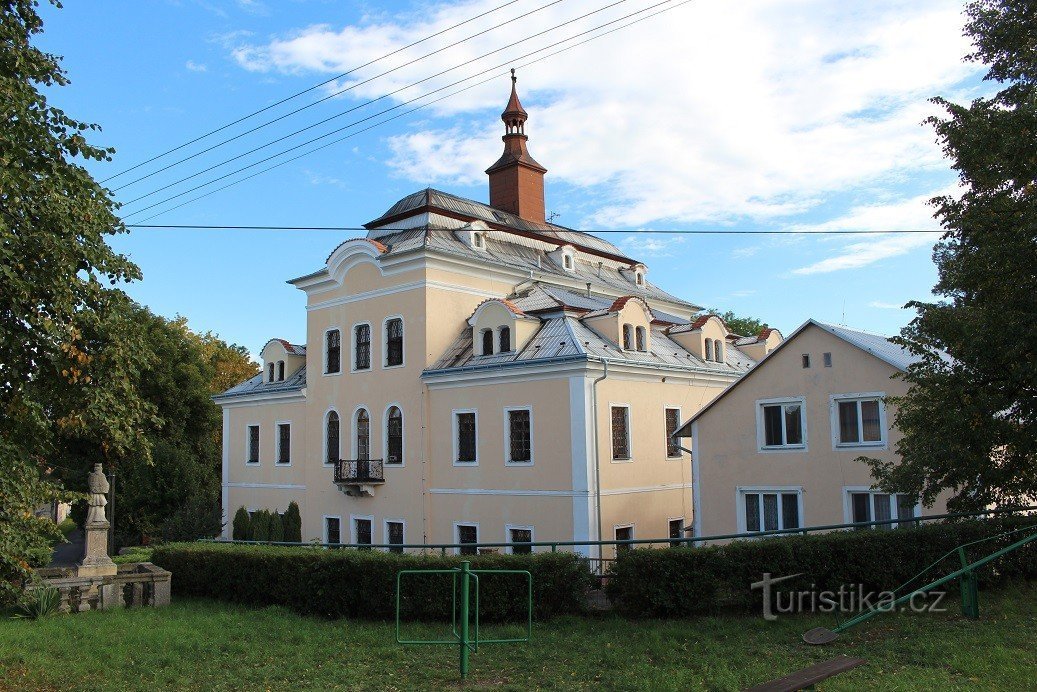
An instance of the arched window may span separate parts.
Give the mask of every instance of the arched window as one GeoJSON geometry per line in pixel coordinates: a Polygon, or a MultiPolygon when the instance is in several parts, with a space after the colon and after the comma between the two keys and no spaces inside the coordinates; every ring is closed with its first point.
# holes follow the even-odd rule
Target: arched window
{"type": "Polygon", "coordinates": [[[491,329],[484,329],[482,332],[482,355],[492,355],[493,351],[493,334],[491,329]]]}
{"type": "Polygon", "coordinates": [[[339,329],[331,329],[326,334],[326,356],[325,373],[330,374],[339,373],[341,368],[341,335],[339,329]]]}
{"type": "Polygon", "coordinates": [[[511,337],[510,328],[506,326],[501,326],[499,332],[499,351],[503,353],[509,352],[512,350],[511,343],[511,337]]]}
{"type": "Polygon", "coordinates": [[[632,328],[630,324],[624,324],[622,328],[623,344],[623,350],[634,350],[632,328]]]}
{"type": "Polygon", "coordinates": [[[371,329],[369,324],[358,324],[354,330],[355,340],[354,369],[359,370],[370,369],[371,351],[370,345],[371,329]]]}
{"type": "Polygon", "coordinates": [[[643,352],[647,350],[646,345],[646,329],[642,326],[637,326],[635,331],[636,337],[636,350],[643,352]]]}
{"type": "Polygon", "coordinates": [[[356,458],[362,460],[370,459],[370,421],[368,412],[364,409],[360,409],[357,413],[356,418],[356,458]]]}
{"type": "Polygon", "coordinates": [[[325,463],[332,464],[336,462],[340,457],[340,419],[337,412],[332,411],[327,415],[326,432],[326,454],[325,463]]]}
{"type": "Polygon", "coordinates": [[[399,407],[393,406],[388,409],[386,421],[386,464],[403,464],[403,423],[402,414],[399,407]]]}
{"type": "Polygon", "coordinates": [[[572,257],[568,255],[564,255],[563,260],[563,265],[565,269],[569,270],[573,270],[573,261],[572,257]]]}
{"type": "Polygon", "coordinates": [[[705,341],[705,355],[704,357],[707,362],[713,360],[713,340],[708,338],[705,341]]]}
{"type": "Polygon", "coordinates": [[[644,285],[644,276],[641,272],[637,272],[635,275],[636,283],[639,287],[644,285]]]}
{"type": "Polygon", "coordinates": [[[717,362],[724,362],[723,353],[723,345],[720,339],[714,341],[714,360],[717,362]]]}
{"type": "Polygon", "coordinates": [[[285,361],[278,361],[277,366],[278,378],[277,376],[278,381],[283,381],[285,378],[285,361]]]}
{"type": "Polygon", "coordinates": [[[268,365],[268,382],[273,382],[275,373],[275,365],[272,361],[268,365]]]}
{"type": "Polygon", "coordinates": [[[403,321],[400,317],[387,320],[385,327],[386,335],[386,359],[385,366],[390,367],[402,365],[404,361],[403,340],[403,321]]]}

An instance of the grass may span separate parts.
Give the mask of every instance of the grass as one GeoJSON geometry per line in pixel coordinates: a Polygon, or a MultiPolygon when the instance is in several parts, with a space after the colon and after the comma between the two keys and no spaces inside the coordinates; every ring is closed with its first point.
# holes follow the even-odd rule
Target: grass
{"type": "MultiPolygon", "coordinates": [[[[1017,584],[980,596],[981,620],[962,619],[955,603],[946,613],[880,616],[855,628],[827,647],[808,647],[798,637],[809,627],[834,625],[832,616],[788,617],[772,622],[748,616],[632,621],[613,616],[565,617],[534,625],[532,644],[485,646],[473,656],[467,687],[478,689],[585,689],[636,690],[741,689],[842,653],[866,658],[869,664],[825,683],[823,690],[1033,689],[1037,658],[1037,584],[1017,584]]],[[[280,608],[251,608],[208,601],[181,600],[164,609],[142,609],[60,616],[34,622],[0,619],[0,690],[47,689],[346,689],[428,689],[458,686],[456,647],[402,646],[395,644],[392,624],[306,618],[280,608]]],[[[410,624],[407,636],[440,637],[444,628],[430,624],[410,624]]]]}

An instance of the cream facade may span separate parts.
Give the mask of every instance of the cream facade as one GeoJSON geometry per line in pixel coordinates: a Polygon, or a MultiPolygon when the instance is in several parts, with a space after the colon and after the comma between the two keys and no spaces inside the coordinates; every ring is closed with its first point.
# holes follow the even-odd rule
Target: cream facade
{"type": "Polygon", "coordinates": [[[238,508],[283,510],[294,500],[301,507],[304,539],[332,543],[422,544],[551,542],[680,535],[693,513],[690,456],[671,438],[675,429],[741,376],[781,340],[776,331],[748,337],[730,334],[721,320],[649,283],[647,266],[601,238],[546,222],[528,177],[545,172],[525,151],[524,113],[513,89],[505,117],[505,156],[490,169],[491,205],[428,189],[406,196],[370,224],[366,236],[341,242],[319,270],[289,282],[308,296],[306,345],[274,339],[263,348],[263,374],[216,397],[224,414],[223,505],[227,521],[238,508]]]}
{"type": "Polygon", "coordinates": [[[810,320],[769,353],[748,375],[690,418],[677,435],[692,437],[695,514],[694,534],[708,536],[866,521],[891,520],[945,512],[945,498],[925,510],[912,497],[886,494],[875,488],[869,466],[856,459],[861,456],[896,462],[895,446],[900,434],[892,424],[894,413],[885,398],[905,394],[908,385],[893,377],[911,364],[913,356],[884,337],[810,320]]]}

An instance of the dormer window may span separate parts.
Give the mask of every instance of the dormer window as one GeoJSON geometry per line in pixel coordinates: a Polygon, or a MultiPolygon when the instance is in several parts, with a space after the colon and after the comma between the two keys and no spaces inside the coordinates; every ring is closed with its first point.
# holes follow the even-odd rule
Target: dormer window
{"type": "Polygon", "coordinates": [[[719,340],[714,341],[714,358],[716,362],[720,363],[724,362],[723,351],[723,343],[719,340]]]}
{"type": "Polygon", "coordinates": [[[480,233],[474,233],[472,238],[473,242],[473,247],[480,250],[485,249],[485,238],[484,234],[480,233]]]}
{"type": "Polygon", "coordinates": [[[275,373],[275,365],[273,361],[268,364],[268,382],[273,382],[275,373]]]}
{"type": "Polygon", "coordinates": [[[704,359],[707,361],[713,361],[713,340],[708,337],[705,341],[705,348],[704,359]]]}
{"type": "Polygon", "coordinates": [[[569,255],[565,255],[563,258],[563,265],[566,270],[573,270],[573,258],[569,255]]]}
{"type": "Polygon", "coordinates": [[[283,381],[285,378],[285,363],[282,359],[282,361],[278,361],[277,366],[278,381],[283,381]]]}
{"type": "Polygon", "coordinates": [[[635,281],[636,285],[644,287],[644,276],[643,272],[639,271],[635,273],[635,281]]]}
{"type": "Polygon", "coordinates": [[[635,331],[636,339],[636,350],[642,352],[647,351],[647,336],[645,327],[641,326],[637,326],[635,331]]]}
{"type": "Polygon", "coordinates": [[[482,355],[493,355],[493,343],[494,339],[492,330],[488,329],[484,329],[482,332],[482,355]]]}
{"type": "Polygon", "coordinates": [[[623,344],[623,350],[633,350],[633,332],[632,325],[628,324],[624,324],[622,328],[623,344]]]}
{"type": "Polygon", "coordinates": [[[506,326],[502,326],[499,330],[499,352],[504,353],[512,351],[511,344],[511,332],[510,328],[506,326]]]}

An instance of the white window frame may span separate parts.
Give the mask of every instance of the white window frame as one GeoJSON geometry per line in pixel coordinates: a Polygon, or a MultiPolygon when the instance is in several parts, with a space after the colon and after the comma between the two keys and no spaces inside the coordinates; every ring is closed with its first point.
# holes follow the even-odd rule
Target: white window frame
{"type": "Polygon", "coordinates": [[[327,519],[336,519],[339,523],[339,543],[333,545],[342,545],[342,515],[322,515],[322,543],[326,544],[330,544],[328,538],[328,532],[327,519]]]}
{"type": "MultiPolygon", "coordinates": [[[[669,533],[670,523],[674,521],[681,521],[681,538],[691,538],[687,534],[688,525],[687,524],[686,517],[682,516],[676,517],[667,517],[667,536],[669,533]]],[[[689,542],[680,544],[681,547],[687,547],[693,545],[689,542]]],[[[673,547],[669,542],[675,539],[670,538],[667,545],[673,547]]]]}
{"type": "MultiPolygon", "coordinates": [[[[389,537],[389,532],[388,525],[391,523],[397,523],[401,524],[403,528],[402,532],[403,544],[407,543],[406,534],[407,536],[406,521],[402,518],[392,517],[388,517],[383,520],[383,538],[382,543],[386,545],[390,544],[389,537]]],[[[390,548],[385,548],[386,553],[390,551],[390,548]]]]}
{"type": "MultiPolygon", "coordinates": [[[[870,494],[870,510],[871,516],[870,521],[875,521],[875,495],[884,494],[891,496],[890,519],[899,520],[899,503],[895,501],[896,495],[905,493],[886,493],[871,486],[843,486],[844,523],[849,524],[854,523],[853,517],[852,494],[865,493],[870,494]]],[[[919,501],[913,507],[914,516],[909,519],[913,521],[921,517],[922,507],[919,501]]],[[[900,526],[899,522],[886,525],[890,528],[896,528],[900,526]]],[[[860,528],[874,529],[879,527],[875,525],[860,528]]]]}
{"type": "MultiPolygon", "coordinates": [[[[804,511],[804,486],[792,486],[769,485],[765,486],[736,486],[735,500],[737,533],[750,533],[746,524],[745,509],[746,505],[745,494],[761,494],[760,504],[761,529],[751,533],[761,533],[765,532],[764,525],[762,499],[762,494],[777,494],[780,502],[784,502],[780,499],[780,495],[795,493],[797,497],[797,505],[799,524],[798,529],[807,526],[804,511]]],[[[778,507],[778,530],[788,528],[784,526],[783,506],[778,507]]]]}
{"type": "Polygon", "coordinates": [[[532,405],[519,405],[517,406],[505,406],[503,409],[503,420],[504,424],[503,441],[503,453],[505,462],[505,466],[514,467],[532,467],[535,462],[535,446],[534,442],[535,436],[534,417],[532,405]],[[510,411],[528,411],[530,424],[530,457],[529,461],[513,461],[510,457],[510,411]]]}
{"type": "MultiPolygon", "coordinates": [[[[620,529],[629,528],[630,530],[630,540],[636,540],[636,523],[627,523],[623,524],[613,524],[613,540],[619,540],[616,536],[616,531],[620,529]]],[[[625,549],[632,549],[637,546],[633,544],[621,546],[617,544],[613,544],[613,557],[618,556],[620,550],[625,549]]]]}
{"type": "Polygon", "coordinates": [[[274,422],[275,448],[274,466],[284,468],[293,466],[293,458],[291,446],[294,436],[292,429],[292,421],[282,420],[274,422]],[[288,457],[289,461],[286,463],[280,462],[281,454],[281,440],[280,429],[282,425],[287,425],[289,429],[289,444],[288,457]]]}
{"type": "Polygon", "coordinates": [[[365,324],[369,328],[369,333],[374,331],[369,321],[360,321],[353,324],[350,329],[350,373],[360,373],[373,371],[373,365],[375,361],[375,354],[373,348],[375,342],[371,333],[370,344],[369,363],[368,368],[358,369],[356,361],[356,347],[357,343],[356,336],[356,328],[365,324]]]}
{"type": "Polygon", "coordinates": [[[262,427],[260,423],[256,422],[250,422],[245,424],[245,465],[249,467],[255,467],[260,466],[264,446],[262,443],[262,427]],[[258,440],[258,449],[257,460],[253,462],[249,460],[250,454],[250,430],[253,426],[259,429],[258,440]]]}
{"type": "MultiPolygon", "coordinates": [[[[505,530],[504,534],[505,538],[505,543],[512,543],[511,536],[511,532],[513,529],[518,530],[530,530],[530,542],[536,542],[534,526],[532,525],[505,524],[505,530]]],[[[505,547],[506,554],[514,554],[511,546],[509,545],[505,547]]],[[[531,553],[536,552],[536,546],[530,546],[531,553]]]]}
{"type": "Polygon", "coordinates": [[[851,393],[831,394],[830,399],[830,418],[833,450],[858,450],[863,448],[878,449],[888,449],[888,432],[884,392],[863,392],[859,393],[851,393]],[[839,403],[850,402],[858,402],[858,431],[861,442],[844,443],[840,441],[839,403]],[[877,441],[863,441],[863,418],[860,414],[859,402],[867,400],[877,400],[879,409],[879,422],[881,439],[877,441]]]}
{"type": "Polygon", "coordinates": [[[515,331],[512,325],[499,325],[495,331],[496,347],[498,353],[513,353],[516,351],[515,344],[515,331]],[[507,329],[509,333],[509,347],[507,351],[501,350],[501,331],[507,329]]]}
{"type": "MultiPolygon", "coordinates": [[[[805,397],[783,397],[760,399],[755,401],[757,437],[757,449],[759,453],[806,453],[809,447],[808,424],[805,397]],[[764,406],[777,405],[784,405],[787,404],[799,404],[801,411],[801,428],[803,443],[794,445],[770,446],[765,445],[766,438],[763,412],[764,406]]],[[[783,410],[782,420],[784,425],[784,408],[783,410]]],[[[783,427],[783,433],[787,432],[783,427]]]]}
{"type": "Polygon", "coordinates": [[[608,423],[607,427],[608,435],[610,461],[614,464],[621,464],[632,463],[634,459],[633,438],[631,408],[630,403],[616,402],[609,402],[608,409],[608,423]],[[628,456],[624,458],[615,458],[613,446],[612,413],[613,408],[626,408],[626,419],[628,456]]]}
{"type": "Polygon", "coordinates": [[[362,520],[369,521],[371,529],[371,545],[375,545],[375,523],[373,515],[359,514],[350,514],[350,533],[351,543],[358,546],[356,520],[362,520]]]}
{"type": "Polygon", "coordinates": [[[478,409],[472,408],[464,408],[462,409],[452,409],[451,414],[452,446],[452,465],[456,467],[461,467],[466,468],[479,466],[480,456],[479,423],[478,409]],[[474,414],[475,434],[475,461],[458,461],[459,450],[458,427],[458,414],[463,414],[468,413],[474,414]]]}
{"type": "MultiPolygon", "coordinates": [[[[480,528],[478,522],[467,521],[453,522],[453,528],[454,544],[460,544],[459,527],[474,527],[476,530],[476,544],[480,543],[480,528]]],[[[453,550],[455,555],[461,555],[461,548],[456,546],[453,550]]],[[[476,555],[479,549],[476,546],[476,555]]]]}
{"type": "Polygon", "coordinates": [[[322,463],[322,467],[331,468],[335,465],[328,462],[327,451],[327,438],[328,420],[332,412],[336,413],[339,418],[339,458],[342,459],[342,440],[343,426],[342,415],[335,407],[330,407],[325,411],[321,433],[322,463]]]}
{"type": "Polygon", "coordinates": [[[384,408],[382,419],[382,450],[383,468],[404,468],[406,465],[406,417],[403,406],[398,402],[391,402],[384,408]],[[400,411],[402,423],[401,434],[401,459],[399,464],[388,464],[388,418],[389,410],[395,406],[400,411]]]}
{"type": "Polygon", "coordinates": [[[495,334],[493,328],[485,327],[478,330],[478,342],[480,351],[479,355],[484,357],[494,355],[494,349],[498,347],[495,334]],[[491,349],[488,353],[484,349],[485,334],[490,333],[491,349]]]}
{"type": "Polygon", "coordinates": [[[663,419],[664,437],[663,456],[666,461],[681,461],[685,458],[686,452],[680,448],[680,442],[678,438],[678,454],[674,456],[669,456],[667,448],[666,423],[666,414],[668,410],[676,410],[678,413],[678,424],[677,429],[679,430],[684,423],[682,407],[673,405],[663,404],[663,419]]]}
{"type": "Polygon", "coordinates": [[[385,317],[382,321],[382,357],[380,361],[383,369],[396,369],[405,367],[406,363],[406,328],[404,318],[402,314],[393,314],[385,317]],[[399,319],[401,323],[401,363],[398,365],[387,365],[388,351],[388,339],[387,328],[388,322],[393,319],[399,319]]]}
{"type": "Polygon", "coordinates": [[[355,407],[351,416],[350,429],[350,447],[352,460],[358,460],[358,413],[362,410],[366,411],[368,418],[368,422],[369,428],[368,433],[369,455],[370,460],[374,458],[370,456],[370,452],[374,450],[374,445],[372,444],[373,430],[370,407],[361,404],[355,407]]]}
{"type": "Polygon", "coordinates": [[[338,326],[332,326],[324,330],[322,347],[323,353],[323,357],[322,376],[340,376],[344,371],[342,353],[341,354],[344,340],[341,333],[342,329],[338,326]],[[327,335],[333,331],[339,331],[339,371],[335,373],[328,373],[328,358],[327,335]]]}

